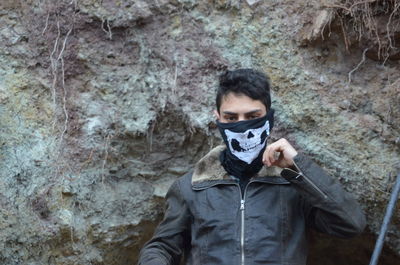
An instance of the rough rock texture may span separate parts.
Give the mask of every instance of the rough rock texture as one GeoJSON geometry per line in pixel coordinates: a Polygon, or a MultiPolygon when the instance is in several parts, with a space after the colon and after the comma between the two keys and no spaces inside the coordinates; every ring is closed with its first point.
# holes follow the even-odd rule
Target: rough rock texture
{"type": "MultiPolygon", "coordinates": [[[[194,163],[220,141],[212,114],[217,76],[222,70],[240,67],[251,67],[267,71],[272,81],[277,124],[272,138],[286,137],[297,147],[323,166],[358,198],[367,213],[369,227],[365,235],[349,243],[314,235],[311,259],[312,264],[334,264],[335,258],[328,254],[333,246],[349,264],[367,264],[382,219],[395,175],[399,169],[400,129],[400,77],[399,64],[395,57],[373,62],[374,56],[365,57],[365,43],[345,39],[338,22],[342,19],[335,10],[316,1],[162,0],[114,1],[110,0],[20,1],[5,0],[0,3],[0,164],[0,264],[99,264],[118,265],[135,263],[139,249],[148,238],[162,215],[162,199],[171,182],[189,170],[194,163]]],[[[398,205],[388,236],[382,264],[394,264],[400,253],[400,213],[398,205]]]]}

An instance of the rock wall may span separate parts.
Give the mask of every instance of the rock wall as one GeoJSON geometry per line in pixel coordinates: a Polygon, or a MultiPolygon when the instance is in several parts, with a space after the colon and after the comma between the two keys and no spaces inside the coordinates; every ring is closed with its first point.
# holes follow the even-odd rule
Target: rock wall
{"type": "MultiPolygon", "coordinates": [[[[347,251],[341,252],[350,264],[366,264],[383,216],[395,175],[399,168],[400,126],[400,78],[399,65],[396,56],[376,61],[366,57],[366,42],[354,41],[344,33],[339,21],[351,21],[351,17],[338,13],[338,7],[327,6],[319,1],[161,0],[135,1],[87,0],[40,0],[16,1],[6,0],[0,4],[0,107],[0,229],[0,264],[101,264],[118,265],[135,263],[139,249],[148,238],[162,215],[163,196],[173,180],[187,172],[198,159],[220,142],[212,114],[216,81],[220,71],[242,67],[262,69],[270,75],[273,87],[273,105],[276,110],[277,122],[272,138],[286,137],[300,150],[311,156],[335,177],[360,201],[368,216],[368,232],[354,241],[340,242],[347,251]],[[366,253],[362,259],[353,255],[354,251],[366,253]]],[[[394,264],[400,253],[400,212],[398,206],[387,239],[383,264],[394,264]]],[[[328,254],[339,241],[314,234],[311,264],[333,263],[328,254]]],[[[395,12],[391,19],[397,21],[399,14],[395,12]]]]}

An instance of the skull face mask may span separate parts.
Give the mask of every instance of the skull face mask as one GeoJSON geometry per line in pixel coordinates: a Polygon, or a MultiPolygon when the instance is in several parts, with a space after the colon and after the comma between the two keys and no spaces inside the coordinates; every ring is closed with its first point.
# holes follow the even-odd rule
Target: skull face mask
{"type": "Polygon", "coordinates": [[[224,132],[227,138],[228,146],[233,155],[234,155],[241,160],[249,164],[257,157],[261,150],[265,147],[266,139],[269,134],[269,122],[270,121],[266,120],[263,126],[259,128],[253,129],[249,129],[242,133],[238,133],[225,128],[224,132]]]}
{"type": "Polygon", "coordinates": [[[227,171],[229,173],[238,177],[245,175],[249,175],[257,173],[262,168],[262,155],[266,147],[267,138],[273,126],[273,118],[274,110],[272,109],[263,117],[255,119],[231,123],[221,123],[217,120],[217,125],[227,147],[226,151],[221,155],[221,159],[222,164],[227,171]]]}

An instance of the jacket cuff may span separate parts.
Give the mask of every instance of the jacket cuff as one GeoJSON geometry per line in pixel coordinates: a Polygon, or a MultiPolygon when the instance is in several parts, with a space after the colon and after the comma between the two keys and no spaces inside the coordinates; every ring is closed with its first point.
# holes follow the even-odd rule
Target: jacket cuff
{"type": "Polygon", "coordinates": [[[165,260],[158,256],[154,257],[155,256],[148,256],[146,257],[142,257],[139,261],[138,265],[166,265],[171,263],[166,260],[165,260]]]}

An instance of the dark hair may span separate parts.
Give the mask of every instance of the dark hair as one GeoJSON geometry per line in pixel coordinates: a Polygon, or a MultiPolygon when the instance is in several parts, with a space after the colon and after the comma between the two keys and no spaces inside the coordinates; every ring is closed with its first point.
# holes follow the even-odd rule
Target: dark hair
{"type": "Polygon", "coordinates": [[[216,100],[217,110],[219,113],[221,104],[222,98],[230,93],[238,94],[242,94],[251,98],[255,100],[260,100],[266,107],[267,112],[271,108],[270,86],[269,79],[265,73],[251,69],[238,69],[233,71],[227,71],[220,75],[218,91],[217,90],[216,100]]]}

